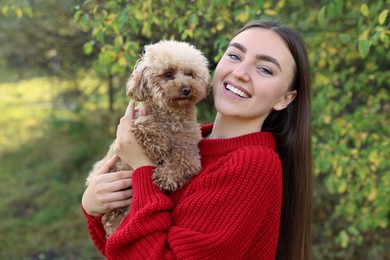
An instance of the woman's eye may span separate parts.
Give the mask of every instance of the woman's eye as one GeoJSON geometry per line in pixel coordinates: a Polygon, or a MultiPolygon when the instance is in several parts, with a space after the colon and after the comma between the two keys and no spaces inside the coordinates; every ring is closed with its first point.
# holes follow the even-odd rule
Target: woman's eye
{"type": "Polygon", "coordinates": [[[265,67],[259,67],[258,69],[261,73],[269,75],[273,75],[272,71],[265,67]]]}
{"type": "Polygon", "coordinates": [[[234,60],[240,60],[240,57],[238,55],[231,53],[233,54],[228,54],[229,57],[234,60]]]}

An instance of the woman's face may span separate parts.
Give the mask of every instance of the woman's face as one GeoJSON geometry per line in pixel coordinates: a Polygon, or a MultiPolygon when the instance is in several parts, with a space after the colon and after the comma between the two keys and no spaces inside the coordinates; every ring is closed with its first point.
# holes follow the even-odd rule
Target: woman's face
{"type": "Polygon", "coordinates": [[[262,123],[270,112],[274,109],[279,110],[284,109],[296,97],[296,91],[289,91],[288,89],[293,79],[294,75],[295,62],[286,44],[278,34],[270,30],[261,28],[252,28],[244,31],[239,34],[232,39],[224,55],[221,59],[216,68],[213,83],[213,93],[215,105],[218,112],[224,116],[237,117],[258,120],[262,123]]]}

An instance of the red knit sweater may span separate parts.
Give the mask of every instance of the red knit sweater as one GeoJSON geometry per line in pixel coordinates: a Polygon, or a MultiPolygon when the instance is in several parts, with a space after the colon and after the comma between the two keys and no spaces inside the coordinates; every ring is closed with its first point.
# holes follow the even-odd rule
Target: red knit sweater
{"type": "MultiPolygon", "coordinates": [[[[91,217],[84,211],[92,239],[99,250],[109,259],[253,259],[274,259],[278,241],[280,216],[282,199],[282,171],[280,159],[275,151],[276,145],[272,134],[268,132],[260,132],[229,139],[203,139],[200,144],[202,163],[202,171],[183,188],[173,193],[164,193],[154,185],[151,178],[153,167],[141,167],[135,170],[132,177],[133,195],[130,213],[114,233],[106,240],[100,217],[91,217]]],[[[213,125],[202,126],[203,135],[210,133],[213,125]]]]}

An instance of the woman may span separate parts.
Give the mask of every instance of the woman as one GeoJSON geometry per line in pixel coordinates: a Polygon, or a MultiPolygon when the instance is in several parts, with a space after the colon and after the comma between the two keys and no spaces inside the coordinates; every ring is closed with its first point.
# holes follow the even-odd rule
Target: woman
{"type": "Polygon", "coordinates": [[[170,194],[160,191],[152,182],[151,177],[155,163],[146,157],[142,149],[127,130],[131,123],[134,108],[131,102],[117,130],[118,156],[125,159],[135,170],[131,172],[106,173],[117,158],[113,158],[100,169],[101,174],[93,180],[84,193],[82,204],[92,239],[99,250],[110,259],[310,259],[311,185],[311,108],[308,58],[302,40],[294,30],[271,21],[259,20],[243,27],[233,38],[216,68],[213,83],[213,94],[217,113],[214,123],[202,127],[203,138],[200,144],[202,171],[180,190],[170,194]],[[130,213],[111,237],[106,240],[99,216],[114,208],[131,204],[130,213]]]}

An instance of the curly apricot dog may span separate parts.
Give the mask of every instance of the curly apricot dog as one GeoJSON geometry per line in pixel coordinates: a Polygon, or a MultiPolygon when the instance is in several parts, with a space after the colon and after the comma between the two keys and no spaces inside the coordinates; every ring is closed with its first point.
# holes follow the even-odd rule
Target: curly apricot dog
{"type": "MultiPolygon", "coordinates": [[[[142,146],[149,157],[158,164],[153,174],[153,181],[161,190],[174,191],[182,187],[193,176],[198,173],[201,167],[198,144],[201,139],[200,130],[196,120],[195,105],[209,94],[210,86],[210,76],[207,60],[199,50],[185,42],[169,41],[161,41],[155,44],[147,45],[143,55],[138,61],[131,76],[128,81],[126,87],[128,96],[136,101],[140,101],[143,107],[147,111],[147,115],[136,118],[131,131],[142,146]]],[[[129,207],[123,207],[102,215],[102,222],[108,237],[114,232],[129,211],[129,207]]],[[[115,154],[115,140],[105,157],[95,164],[87,179],[86,185],[88,185],[92,176],[96,175],[97,170],[110,158],[115,154]]],[[[130,166],[119,160],[111,171],[130,170],[130,166]]]]}

